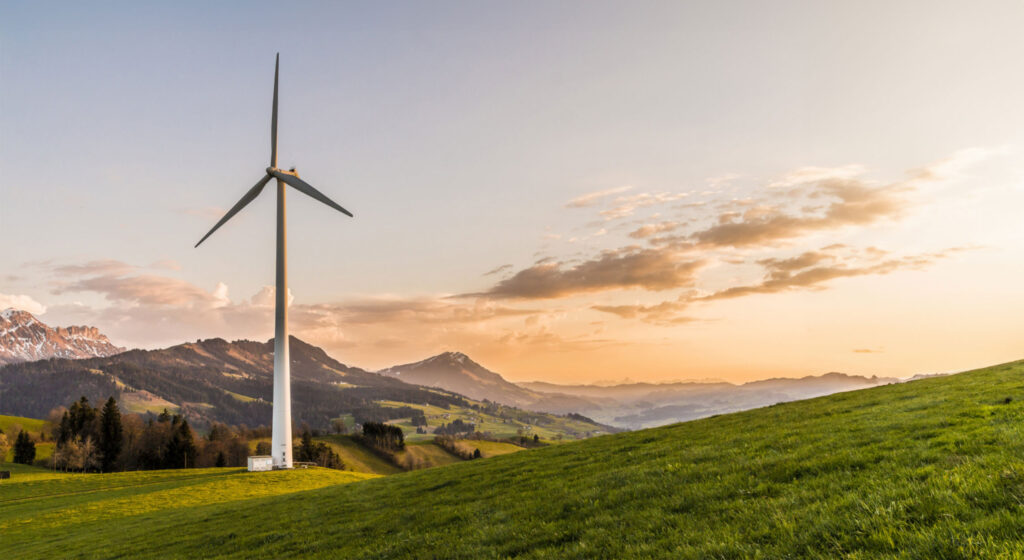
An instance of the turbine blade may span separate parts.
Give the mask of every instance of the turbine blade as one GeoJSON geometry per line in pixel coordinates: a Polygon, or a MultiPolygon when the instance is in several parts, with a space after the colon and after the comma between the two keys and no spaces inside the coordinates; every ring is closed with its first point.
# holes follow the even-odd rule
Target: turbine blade
{"type": "Polygon", "coordinates": [[[268,171],[276,178],[315,199],[353,218],[353,214],[336,203],[304,181],[293,175],[286,174],[275,170],[268,171]]]}
{"type": "Polygon", "coordinates": [[[275,76],[273,96],[272,118],[271,127],[271,156],[270,167],[277,168],[277,143],[278,105],[278,87],[279,65],[279,54],[278,52],[275,61],[275,76]]]}
{"type": "Polygon", "coordinates": [[[271,178],[269,174],[265,176],[242,197],[221,219],[195,246],[196,248],[219,228],[258,196],[271,178]]]}

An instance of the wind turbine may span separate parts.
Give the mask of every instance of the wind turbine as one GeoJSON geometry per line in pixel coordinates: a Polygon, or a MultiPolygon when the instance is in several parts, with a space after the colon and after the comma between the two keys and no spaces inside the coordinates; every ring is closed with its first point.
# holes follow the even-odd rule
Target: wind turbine
{"type": "Polygon", "coordinates": [[[270,166],[265,169],[266,173],[220,220],[194,247],[197,247],[225,223],[258,196],[271,179],[277,179],[277,227],[274,366],[273,411],[271,454],[274,468],[291,468],[293,464],[292,457],[292,436],[290,388],[290,368],[287,314],[286,225],[286,184],[303,193],[351,217],[352,214],[300,178],[293,167],[289,172],[277,168],[278,79],[279,69],[279,52],[276,57],[271,128],[271,145],[270,166]]]}

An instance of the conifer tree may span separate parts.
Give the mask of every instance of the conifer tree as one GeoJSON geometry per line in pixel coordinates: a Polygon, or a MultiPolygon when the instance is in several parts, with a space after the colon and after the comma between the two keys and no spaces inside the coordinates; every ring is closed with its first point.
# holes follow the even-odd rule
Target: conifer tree
{"type": "Polygon", "coordinates": [[[17,436],[14,447],[14,462],[22,464],[31,465],[35,459],[36,451],[35,446],[28,433],[23,430],[17,436]]]}
{"type": "Polygon", "coordinates": [[[104,406],[100,418],[99,449],[101,457],[101,468],[103,472],[112,471],[116,465],[123,445],[123,429],[120,412],[115,399],[111,396],[104,406]]]}

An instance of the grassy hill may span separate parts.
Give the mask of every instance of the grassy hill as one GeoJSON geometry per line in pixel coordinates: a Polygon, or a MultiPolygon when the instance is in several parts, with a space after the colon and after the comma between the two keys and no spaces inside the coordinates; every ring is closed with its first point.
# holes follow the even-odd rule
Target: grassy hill
{"type": "Polygon", "coordinates": [[[9,439],[13,439],[17,434],[18,427],[30,433],[38,433],[42,431],[46,422],[41,419],[29,418],[16,416],[0,415],[0,429],[7,435],[9,439]]]}
{"type": "MultiPolygon", "coordinates": [[[[43,431],[46,426],[46,422],[41,419],[30,418],[6,415],[0,415],[0,428],[7,437],[12,447],[7,452],[6,456],[1,458],[0,462],[13,460],[13,443],[19,429],[23,430],[33,435],[37,435],[43,431]]],[[[36,459],[39,461],[44,461],[52,455],[54,446],[53,442],[44,442],[36,444],[36,459]]]]}
{"type": "Polygon", "coordinates": [[[232,469],[82,476],[0,484],[0,555],[7,557],[160,557],[469,558],[808,558],[1024,558],[1024,361],[958,375],[841,394],[642,431],[607,436],[347,484],[327,478],[358,475],[320,471],[247,474],[232,469]],[[119,477],[160,476],[152,486],[125,486],[119,477]],[[197,492],[185,478],[199,473],[205,492],[197,492]],[[130,496],[160,494],[152,500],[140,498],[136,511],[130,496]],[[260,494],[265,479],[280,493],[260,494]],[[18,485],[34,485],[31,492],[17,489],[18,485]]]}
{"type": "Polygon", "coordinates": [[[605,426],[564,416],[533,412],[493,403],[487,403],[465,399],[470,406],[451,405],[446,408],[427,404],[412,404],[385,400],[379,401],[380,405],[387,408],[395,408],[414,409],[422,412],[427,421],[426,434],[417,434],[410,417],[402,417],[388,420],[388,423],[402,428],[407,441],[419,441],[430,440],[434,438],[433,430],[440,425],[449,423],[457,419],[475,425],[477,431],[486,432],[497,438],[514,438],[521,434],[531,437],[536,435],[545,440],[577,439],[619,430],[610,426],[605,426]]]}

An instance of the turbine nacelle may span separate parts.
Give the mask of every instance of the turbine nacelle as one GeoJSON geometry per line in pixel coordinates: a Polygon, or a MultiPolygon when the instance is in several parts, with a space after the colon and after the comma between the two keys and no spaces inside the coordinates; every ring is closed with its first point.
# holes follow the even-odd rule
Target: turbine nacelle
{"type": "Polygon", "coordinates": [[[279,168],[273,167],[267,167],[266,171],[268,175],[272,175],[275,171],[282,174],[290,175],[296,177],[300,177],[295,167],[288,170],[284,170],[279,168]]]}

